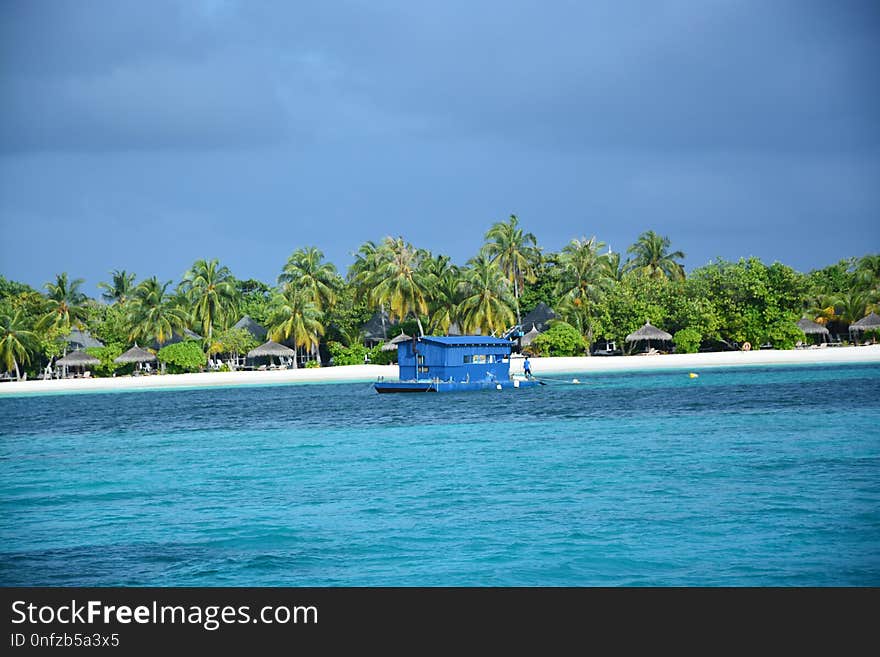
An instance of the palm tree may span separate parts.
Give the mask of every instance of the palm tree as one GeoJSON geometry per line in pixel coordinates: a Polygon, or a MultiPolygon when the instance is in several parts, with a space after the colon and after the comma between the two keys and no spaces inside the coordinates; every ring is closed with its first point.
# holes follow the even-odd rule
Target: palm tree
{"type": "Polygon", "coordinates": [[[858,262],[855,273],[856,281],[860,287],[876,294],[880,289],[880,254],[873,254],[862,257],[858,262]]]}
{"type": "Polygon", "coordinates": [[[124,270],[115,270],[111,272],[112,282],[110,283],[102,282],[98,283],[98,288],[106,290],[102,295],[103,299],[109,303],[116,303],[120,305],[124,305],[135,287],[134,283],[136,276],[134,273],[129,274],[124,270]]]}
{"type": "Polygon", "coordinates": [[[337,296],[335,290],[339,288],[341,280],[333,263],[323,262],[324,256],[320,250],[314,247],[295,250],[286,263],[278,280],[279,284],[291,285],[304,290],[319,310],[325,310],[331,307],[335,303],[337,296]]]}
{"type": "Polygon", "coordinates": [[[207,260],[200,258],[184,276],[181,287],[192,307],[192,320],[200,327],[206,346],[212,343],[213,329],[215,325],[222,329],[226,329],[233,319],[237,311],[238,297],[234,278],[228,268],[220,265],[217,259],[207,260]]]}
{"type": "Polygon", "coordinates": [[[384,304],[380,300],[377,304],[372,293],[377,283],[377,273],[381,263],[380,256],[380,247],[373,241],[364,242],[355,254],[355,261],[349,268],[347,275],[348,280],[354,285],[356,296],[366,300],[371,309],[378,306],[383,329],[383,336],[387,338],[386,316],[384,304]]]}
{"type": "MultiPolygon", "coordinates": [[[[280,341],[292,339],[296,348],[302,348],[312,352],[319,346],[319,336],[323,335],[325,331],[323,324],[323,314],[306,291],[289,286],[285,288],[275,296],[269,322],[269,337],[273,340],[280,341]]],[[[293,358],[295,368],[298,360],[293,358]]]]}
{"type": "Polygon", "coordinates": [[[575,239],[564,247],[558,258],[560,269],[560,281],[556,292],[561,298],[560,309],[568,322],[576,326],[588,339],[592,338],[591,308],[598,302],[601,294],[609,285],[611,272],[608,255],[598,253],[606,245],[592,237],[588,239],[575,239]]]}
{"type": "Polygon", "coordinates": [[[132,328],[129,339],[136,341],[140,340],[145,343],[154,338],[160,347],[174,335],[175,331],[181,331],[185,328],[187,318],[186,313],[181,307],[174,303],[167,290],[171,280],[161,284],[155,275],[141,282],[133,291],[130,305],[129,318],[132,328]]]}
{"type": "Polygon", "coordinates": [[[668,252],[671,243],[668,237],[662,237],[651,231],[646,231],[640,235],[635,243],[626,252],[634,256],[627,265],[627,271],[639,271],[652,278],[659,279],[681,280],[685,277],[683,265],[675,261],[685,258],[683,251],[668,252]]]}
{"type": "Polygon", "coordinates": [[[411,314],[415,317],[421,336],[425,334],[419,317],[428,312],[426,276],[420,266],[426,255],[424,251],[419,250],[400,238],[386,238],[377,253],[378,264],[373,280],[375,284],[371,293],[373,301],[388,308],[391,319],[398,318],[403,321],[411,314]]]}
{"type": "Polygon", "coordinates": [[[607,276],[609,280],[618,283],[622,281],[626,271],[626,263],[621,263],[621,254],[618,252],[614,252],[610,250],[604,255],[607,271],[607,276]]]}
{"type": "Polygon", "coordinates": [[[508,222],[496,222],[487,232],[485,236],[487,242],[484,247],[491,260],[497,264],[502,272],[513,287],[517,323],[521,322],[519,299],[526,281],[535,282],[535,266],[541,257],[535,236],[531,233],[526,233],[519,227],[517,215],[510,215],[508,222]]]}
{"type": "Polygon", "coordinates": [[[46,283],[47,295],[47,311],[38,322],[36,328],[40,330],[55,330],[63,334],[67,334],[73,326],[82,326],[86,320],[88,314],[85,306],[86,296],[79,289],[85,280],[81,279],[69,280],[66,272],[56,276],[56,282],[46,283]]]}
{"type": "Polygon", "coordinates": [[[863,318],[877,307],[872,303],[870,294],[866,292],[854,291],[851,290],[834,298],[834,303],[835,311],[839,318],[845,323],[850,324],[863,318]]]}
{"type": "Polygon", "coordinates": [[[6,371],[10,372],[14,369],[17,380],[21,380],[21,373],[19,367],[19,362],[23,365],[30,361],[30,352],[36,349],[37,336],[34,332],[26,329],[22,316],[22,312],[19,308],[14,314],[0,317],[0,361],[5,365],[6,371]]]}
{"type": "Polygon", "coordinates": [[[515,316],[512,308],[516,302],[510,291],[508,281],[499,267],[485,255],[481,254],[469,262],[470,267],[464,272],[464,298],[459,307],[464,331],[468,333],[479,331],[488,334],[503,331],[513,323],[515,316]]]}
{"type": "Polygon", "coordinates": [[[451,325],[459,320],[459,306],[462,300],[462,291],[463,283],[460,270],[457,266],[448,264],[448,256],[439,256],[432,260],[433,264],[430,270],[431,281],[430,308],[430,331],[447,334],[451,325]],[[441,264],[440,260],[444,258],[447,262],[441,264]]]}

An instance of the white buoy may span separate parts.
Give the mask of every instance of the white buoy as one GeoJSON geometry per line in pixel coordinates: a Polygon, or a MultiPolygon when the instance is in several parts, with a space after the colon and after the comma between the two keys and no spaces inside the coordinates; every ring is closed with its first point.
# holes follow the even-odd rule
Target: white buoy
{"type": "Polygon", "coordinates": [[[500,384],[496,384],[496,389],[498,390],[502,390],[502,385],[500,384]]]}
{"type": "Polygon", "coordinates": [[[514,388],[518,388],[520,387],[520,383],[519,380],[514,380],[513,383],[514,388]]]}
{"type": "Polygon", "coordinates": [[[576,378],[575,377],[572,381],[573,384],[578,384],[581,382],[576,378]]]}

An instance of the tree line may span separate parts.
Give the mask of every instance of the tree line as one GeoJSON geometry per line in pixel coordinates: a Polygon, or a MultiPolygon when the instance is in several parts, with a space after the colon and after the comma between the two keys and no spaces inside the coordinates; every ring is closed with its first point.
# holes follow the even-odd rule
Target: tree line
{"type": "Polygon", "coordinates": [[[182,370],[199,368],[211,354],[243,353],[257,345],[249,333],[231,328],[245,313],[267,328],[271,339],[291,345],[318,361],[329,350],[337,362],[356,362],[363,350],[361,328],[377,310],[389,319],[390,337],[404,329],[424,334],[446,334],[454,324],[462,333],[501,334],[542,301],[560,316],[553,334],[536,342],[534,349],[547,355],[579,355],[602,340],[618,342],[647,321],[673,335],[676,350],[687,352],[748,342],[788,349],[804,337],[794,323],[806,316],[844,335],[848,324],[875,310],[880,299],[880,254],[851,258],[805,274],[778,262],[768,265],[753,257],[733,262],[718,260],[685,273],[683,251],[673,250],[669,238],[647,230],[622,255],[594,237],[573,239],[558,252],[547,252],[513,215],[491,226],[478,253],[463,265],[457,265],[447,256],[418,248],[399,236],[362,244],[344,276],[316,247],[299,248],[291,254],[274,284],[239,279],[217,260],[198,259],[176,284],[152,276],[141,280],[126,270],[112,271],[110,281],[98,283],[102,299],[89,299],[82,291],[83,280],[60,274],[41,291],[0,276],[0,363],[8,372],[33,374],[66,351],[66,337],[74,327],[87,330],[106,345],[93,353],[101,359],[99,374],[117,369],[112,360],[135,342],[160,351],[188,329],[200,335],[179,363],[182,370]]]}

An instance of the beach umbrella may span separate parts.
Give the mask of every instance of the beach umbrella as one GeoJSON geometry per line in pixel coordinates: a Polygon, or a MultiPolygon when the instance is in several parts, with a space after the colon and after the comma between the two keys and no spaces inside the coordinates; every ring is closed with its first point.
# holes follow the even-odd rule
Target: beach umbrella
{"type": "Polygon", "coordinates": [[[651,325],[650,322],[646,322],[646,324],[638,330],[626,336],[626,342],[630,342],[647,341],[649,349],[651,340],[667,341],[672,340],[672,336],[668,333],[651,325]]]}
{"type": "Polygon", "coordinates": [[[851,324],[849,328],[850,331],[855,331],[876,330],[880,329],[880,317],[873,311],[863,318],[851,324]]]}
{"type": "Polygon", "coordinates": [[[135,344],[134,346],[114,360],[115,363],[125,364],[128,363],[134,363],[155,362],[157,359],[154,354],[142,348],[135,344]]]}
{"type": "Polygon", "coordinates": [[[532,342],[540,333],[536,328],[535,324],[532,324],[532,328],[526,333],[521,337],[520,343],[522,347],[529,346],[532,342]]]}
{"type": "Polygon", "coordinates": [[[91,365],[97,365],[101,363],[99,359],[88,354],[86,352],[77,350],[69,353],[64,357],[56,361],[56,365],[68,367],[84,368],[91,365]]]}
{"type": "Polygon", "coordinates": [[[801,318],[796,324],[799,329],[806,335],[822,335],[823,341],[825,341],[830,334],[827,328],[817,323],[806,318],[801,318]]]}
{"type": "Polygon", "coordinates": [[[396,351],[399,343],[407,341],[412,339],[412,337],[405,334],[406,333],[402,333],[397,336],[381,347],[381,351],[396,351]]]}
{"type": "Polygon", "coordinates": [[[56,361],[56,365],[61,365],[69,367],[84,367],[90,365],[95,365],[100,364],[100,359],[90,355],[83,351],[72,351],[62,358],[56,361]]]}
{"type": "Polygon", "coordinates": [[[273,356],[289,356],[296,357],[296,353],[293,349],[270,340],[247,353],[248,358],[264,357],[268,356],[271,364],[273,356]]]}
{"type": "Polygon", "coordinates": [[[816,334],[828,335],[829,333],[827,328],[817,323],[805,318],[803,318],[796,323],[799,329],[807,335],[816,334]]]}

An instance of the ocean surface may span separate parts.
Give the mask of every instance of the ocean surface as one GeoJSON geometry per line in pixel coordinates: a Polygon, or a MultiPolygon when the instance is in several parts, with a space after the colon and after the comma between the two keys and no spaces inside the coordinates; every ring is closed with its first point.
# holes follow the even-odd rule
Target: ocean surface
{"type": "Polygon", "coordinates": [[[317,586],[350,585],[624,585],[880,585],[880,365],[843,365],[704,370],[693,380],[685,372],[579,375],[580,386],[560,374],[538,389],[454,394],[376,395],[369,384],[307,385],[0,398],[0,585],[317,586]]]}

